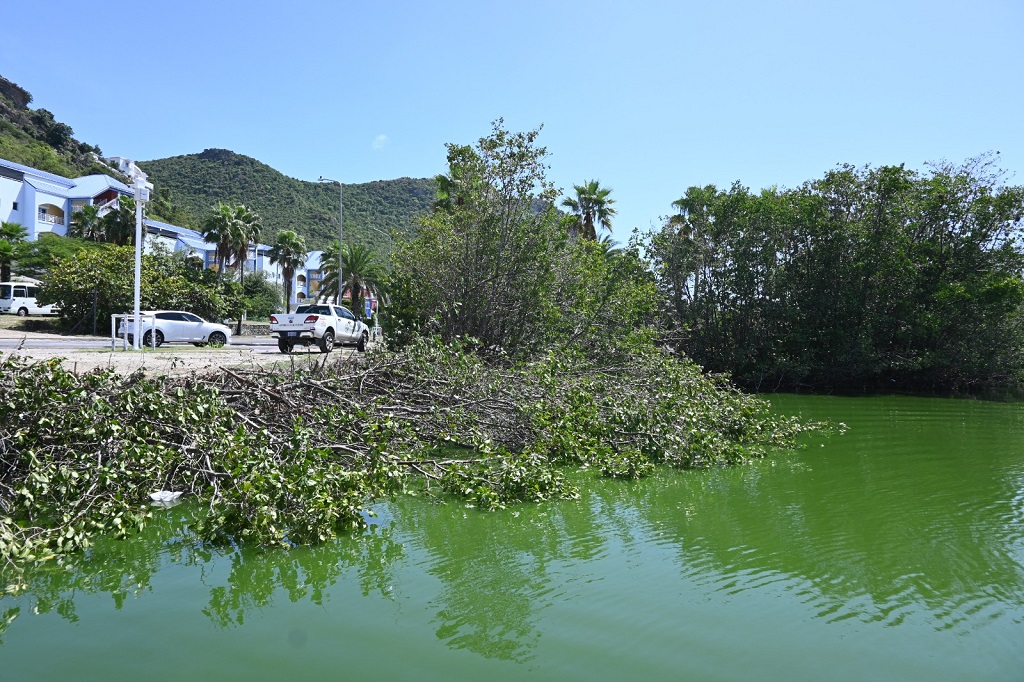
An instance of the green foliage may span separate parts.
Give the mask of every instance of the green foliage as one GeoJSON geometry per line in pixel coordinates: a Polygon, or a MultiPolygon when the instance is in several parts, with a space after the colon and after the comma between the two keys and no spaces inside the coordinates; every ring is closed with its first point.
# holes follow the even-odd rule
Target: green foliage
{"type": "Polygon", "coordinates": [[[583,467],[617,478],[635,478],[650,473],[657,464],[691,467],[740,462],[787,445],[809,425],[771,416],[765,402],[742,394],[653,346],[611,366],[579,353],[559,352],[534,362],[513,366],[488,365],[467,346],[422,338],[399,352],[383,352],[364,363],[345,360],[287,373],[231,370],[207,377],[149,379],[103,372],[76,376],[53,362],[29,364],[12,355],[0,360],[0,457],[0,554],[15,574],[20,565],[89,546],[95,533],[129,534],[150,521],[146,495],[160,489],[183,491],[202,500],[207,512],[195,525],[202,537],[221,542],[284,546],[320,543],[365,523],[365,506],[371,501],[407,489],[405,479],[413,474],[440,485],[417,490],[455,497],[482,509],[577,496],[566,467],[583,467]]]}
{"type": "MultiPolygon", "coordinates": [[[[107,246],[92,250],[82,250],[71,257],[55,262],[38,296],[40,303],[58,303],[61,317],[69,326],[91,318],[95,306],[99,328],[109,331],[110,316],[115,313],[123,313],[132,309],[134,300],[134,248],[107,246]]],[[[154,254],[142,255],[141,303],[143,309],[177,309],[188,310],[208,319],[222,319],[227,305],[208,279],[210,275],[190,264],[185,258],[159,251],[154,254]]]]}
{"type": "Polygon", "coordinates": [[[102,221],[100,216],[98,207],[91,204],[86,204],[81,209],[74,212],[71,219],[70,227],[67,234],[68,237],[83,239],[89,241],[103,241],[103,236],[102,221]]]}
{"type": "MultiPolygon", "coordinates": [[[[386,274],[377,254],[368,247],[356,244],[345,244],[341,256],[344,280],[343,295],[349,297],[352,310],[356,316],[361,318],[365,316],[364,295],[367,290],[382,295],[386,290],[386,274]]],[[[324,276],[321,285],[321,297],[331,298],[337,296],[338,284],[338,242],[333,242],[321,255],[321,270],[324,276]]]]}
{"type": "MultiPolygon", "coordinates": [[[[222,149],[208,149],[201,153],[143,162],[139,164],[156,186],[172,193],[175,204],[191,218],[178,224],[201,225],[203,220],[219,202],[243,204],[260,214],[267,228],[266,238],[272,244],[276,229],[290,229],[303,236],[311,249],[324,248],[332,240],[338,238],[339,194],[337,186],[303,181],[288,177],[257,160],[222,149]]],[[[344,185],[344,241],[372,246],[380,253],[387,249],[387,239],[381,234],[407,234],[414,230],[417,217],[429,210],[433,197],[433,185],[429,179],[401,179],[344,185]]]]}
{"type": "Polygon", "coordinates": [[[303,266],[308,256],[305,241],[292,230],[283,230],[277,233],[275,242],[269,253],[270,262],[278,264],[281,268],[284,281],[285,296],[284,296],[286,312],[290,312],[290,303],[292,299],[292,286],[296,269],[303,266]]]}
{"type": "Polygon", "coordinates": [[[19,223],[3,221],[0,225],[0,281],[9,281],[12,273],[12,265],[20,256],[24,247],[28,231],[19,223]]]}
{"type": "Polygon", "coordinates": [[[134,245],[135,241],[137,220],[135,199],[122,195],[118,200],[118,206],[99,219],[100,224],[99,231],[103,241],[120,246],[134,245]]]}
{"type": "Polygon", "coordinates": [[[41,279],[45,279],[53,263],[64,259],[73,258],[80,251],[91,251],[102,250],[106,246],[94,242],[72,237],[64,237],[51,233],[42,233],[36,241],[19,245],[16,264],[16,272],[21,275],[41,279]]]}
{"type": "Polygon", "coordinates": [[[245,303],[245,309],[249,318],[266,319],[273,313],[280,309],[281,293],[281,287],[268,280],[266,271],[253,272],[246,278],[242,287],[245,303]]]}
{"type": "Polygon", "coordinates": [[[446,340],[466,335],[478,339],[483,347],[519,354],[537,349],[544,340],[554,279],[553,270],[560,236],[553,207],[554,189],[544,178],[544,149],[534,145],[538,132],[510,133],[502,129],[500,120],[494,123],[492,135],[479,141],[476,147],[448,145],[449,175],[445,184],[459,187],[456,202],[439,201],[437,210],[425,217],[415,240],[400,246],[395,258],[395,295],[414,294],[416,301],[400,300],[395,303],[398,311],[417,309],[414,324],[439,332],[446,340]],[[538,213],[532,209],[536,197],[548,208],[538,213]]]}
{"type": "Polygon", "coordinates": [[[616,213],[616,209],[611,206],[616,201],[610,198],[611,189],[602,188],[597,180],[592,180],[581,186],[574,186],[575,198],[569,197],[563,200],[562,205],[568,208],[573,215],[568,224],[570,234],[594,241],[597,241],[596,226],[600,226],[609,231],[612,229],[611,219],[616,213]]]}
{"type": "Polygon", "coordinates": [[[503,130],[498,120],[490,136],[479,141],[476,147],[449,145],[449,172],[437,179],[438,195],[434,213],[424,218],[415,239],[399,245],[389,289],[391,301],[385,319],[389,339],[400,344],[420,333],[439,333],[444,339],[473,338],[485,351],[522,359],[552,348],[571,347],[604,353],[644,336],[653,312],[653,283],[635,245],[624,252],[613,251],[593,241],[570,239],[554,206],[555,192],[545,178],[545,150],[536,146],[537,131],[513,134],[503,130]]]}
{"type": "Polygon", "coordinates": [[[235,485],[230,495],[218,501],[209,518],[200,524],[199,531],[221,541],[238,540],[264,545],[318,544],[333,538],[340,528],[361,526],[360,515],[367,495],[366,474],[349,471],[334,457],[330,449],[317,447],[311,443],[307,431],[297,424],[296,429],[279,449],[267,443],[246,442],[247,447],[237,447],[227,452],[223,462],[225,472],[235,485]]]}
{"type": "Polygon", "coordinates": [[[171,190],[165,187],[155,186],[151,196],[151,200],[146,206],[147,217],[173,225],[194,229],[201,227],[197,216],[193,216],[180,207],[174,194],[171,190]]]}
{"type": "Polygon", "coordinates": [[[70,126],[56,120],[52,113],[44,109],[31,109],[27,106],[32,100],[32,96],[17,85],[0,77],[0,157],[21,164],[66,177],[75,177],[93,174],[108,174],[122,181],[127,181],[124,176],[96,159],[100,151],[97,147],[77,141],[70,126]]]}
{"type": "Polygon", "coordinates": [[[712,371],[729,371],[741,384],[758,389],[797,388],[863,390],[979,391],[994,388],[1019,388],[1024,368],[1021,273],[1024,262],[1018,242],[1024,208],[1024,188],[1002,186],[990,158],[982,156],[959,168],[936,164],[924,175],[898,167],[856,169],[845,165],[793,191],[767,190],[756,196],[737,184],[726,193],[712,186],[690,189],[675,205],[679,212],[652,238],[650,248],[657,274],[666,327],[675,334],[679,348],[712,371]]]}
{"type": "Polygon", "coordinates": [[[147,493],[161,488],[173,476],[177,485],[192,486],[198,481],[196,467],[182,466],[183,451],[218,452],[230,442],[231,418],[211,390],[200,388],[187,392],[161,391],[161,384],[104,372],[79,376],[63,370],[57,361],[29,364],[10,356],[0,359],[0,417],[7,426],[0,440],[5,457],[4,492],[0,497],[0,555],[13,565],[45,559],[52,555],[89,547],[91,535],[102,533],[123,536],[145,525],[151,514],[141,503],[147,493]],[[188,441],[179,438],[183,427],[204,424],[188,441]]]}
{"type": "Polygon", "coordinates": [[[541,502],[557,499],[575,499],[579,493],[569,482],[563,473],[549,461],[537,453],[511,454],[498,450],[493,453],[495,459],[473,465],[461,464],[452,467],[445,472],[440,481],[443,490],[466,499],[467,505],[489,511],[504,508],[511,504],[525,502],[541,502]]]}

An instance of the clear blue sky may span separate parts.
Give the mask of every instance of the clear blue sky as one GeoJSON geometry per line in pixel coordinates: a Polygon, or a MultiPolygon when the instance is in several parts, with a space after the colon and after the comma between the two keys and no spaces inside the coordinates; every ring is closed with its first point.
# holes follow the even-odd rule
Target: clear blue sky
{"type": "Polygon", "coordinates": [[[550,179],[563,191],[592,178],[613,189],[618,214],[613,237],[624,241],[632,228],[656,226],[690,184],[796,187],[841,163],[878,165],[900,163],[919,169],[932,160],[958,161],[993,150],[1014,184],[1024,184],[1024,0],[717,1],[438,0],[411,2],[177,0],[100,4],[69,0],[22,0],[5,4],[0,74],[33,93],[34,103],[73,127],[79,140],[99,145],[105,154],[147,160],[223,147],[255,158],[292,177],[312,181],[321,175],[352,183],[406,176],[429,177],[445,170],[445,142],[471,143],[488,133],[491,121],[502,116],[512,131],[544,126],[539,142],[549,150],[550,179]]]}

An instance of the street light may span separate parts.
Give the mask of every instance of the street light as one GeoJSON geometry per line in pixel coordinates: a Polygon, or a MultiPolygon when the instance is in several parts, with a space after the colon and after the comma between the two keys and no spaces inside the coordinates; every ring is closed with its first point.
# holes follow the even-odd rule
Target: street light
{"type": "Polygon", "coordinates": [[[149,198],[149,190],[154,186],[146,181],[145,176],[140,176],[135,179],[133,187],[136,206],[136,216],[134,288],[134,329],[133,346],[134,350],[141,350],[140,338],[141,334],[141,272],[143,205],[149,198]]]}
{"type": "MultiPolygon", "coordinates": [[[[386,232],[378,228],[372,226],[368,226],[373,230],[387,237],[389,242],[388,261],[388,266],[389,272],[391,265],[391,253],[393,249],[393,237],[390,231],[386,232]]],[[[383,305],[383,301],[378,297],[377,299],[378,303],[377,320],[373,331],[374,339],[378,335],[380,324],[380,309],[383,305]]]]}
{"type": "Polygon", "coordinates": [[[337,302],[339,306],[342,305],[343,277],[342,266],[343,258],[342,254],[343,238],[343,184],[339,181],[326,178],[320,176],[318,182],[323,183],[336,183],[339,187],[339,238],[338,287],[337,302]]]}
{"type": "Polygon", "coordinates": [[[388,238],[389,244],[388,258],[390,259],[391,252],[393,248],[393,238],[390,232],[386,232],[378,228],[369,225],[370,229],[371,229],[388,238]]]}

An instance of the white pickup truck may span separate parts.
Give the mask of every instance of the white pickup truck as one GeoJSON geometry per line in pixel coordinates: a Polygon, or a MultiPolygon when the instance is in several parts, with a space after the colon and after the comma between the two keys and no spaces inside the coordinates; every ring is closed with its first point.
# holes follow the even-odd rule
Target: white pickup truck
{"type": "Polygon", "coordinates": [[[316,343],[324,354],[330,352],[337,343],[355,345],[360,352],[364,352],[369,338],[369,329],[366,324],[356,319],[352,312],[341,306],[333,304],[308,304],[297,306],[295,313],[270,315],[270,334],[278,339],[278,348],[283,353],[290,353],[296,345],[307,346],[316,343]]]}

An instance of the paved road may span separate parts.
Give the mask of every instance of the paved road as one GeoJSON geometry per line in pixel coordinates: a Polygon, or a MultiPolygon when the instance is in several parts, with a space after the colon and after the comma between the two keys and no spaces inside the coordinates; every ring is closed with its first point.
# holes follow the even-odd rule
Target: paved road
{"type": "Polygon", "coordinates": [[[280,354],[276,340],[268,335],[233,337],[231,345],[220,348],[195,347],[190,344],[166,344],[154,351],[147,348],[140,353],[129,349],[125,351],[120,343],[112,350],[110,337],[82,336],[63,336],[51,333],[31,332],[0,328],[0,363],[5,356],[18,357],[34,362],[55,359],[75,373],[107,368],[126,373],[141,371],[151,375],[176,375],[216,370],[225,367],[291,368],[341,362],[359,354],[351,347],[336,347],[334,352],[323,356],[315,346],[287,354],[280,354]]]}
{"type": "MultiPolygon", "coordinates": [[[[30,349],[62,350],[111,349],[111,339],[107,337],[79,336],[64,336],[51,334],[15,331],[0,329],[0,350],[5,349],[11,350],[19,348],[30,349]]],[[[232,338],[231,348],[252,349],[267,346],[276,348],[276,339],[268,336],[237,336],[232,338]]],[[[169,347],[181,346],[191,348],[191,344],[165,344],[169,347]]],[[[116,345],[121,346],[120,339],[116,345]]]]}

